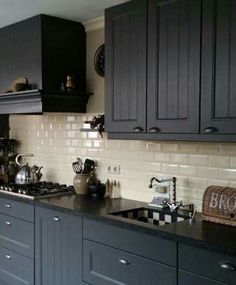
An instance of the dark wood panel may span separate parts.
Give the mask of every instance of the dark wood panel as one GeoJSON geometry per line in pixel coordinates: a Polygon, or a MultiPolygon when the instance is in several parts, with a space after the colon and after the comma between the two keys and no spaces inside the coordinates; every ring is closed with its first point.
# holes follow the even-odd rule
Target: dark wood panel
{"type": "Polygon", "coordinates": [[[202,102],[201,107],[202,113],[201,132],[204,133],[209,130],[205,128],[212,127],[215,127],[211,130],[221,134],[236,134],[236,84],[234,79],[236,70],[236,5],[235,1],[229,0],[218,1],[212,0],[205,0],[203,4],[202,45],[202,69],[201,86],[202,102]]]}
{"type": "Polygon", "coordinates": [[[147,26],[147,2],[142,0],[135,0],[106,10],[106,130],[109,132],[132,132],[135,127],[141,127],[145,132],[146,128],[146,48],[147,26]]]}
{"type": "Polygon", "coordinates": [[[176,285],[177,269],[169,266],[127,253],[126,252],[102,245],[91,241],[83,240],[83,279],[90,284],[97,285],[113,285],[118,284],[141,285],[147,284],[150,285],[176,285]]]}
{"type": "Polygon", "coordinates": [[[35,269],[36,278],[35,285],[77,285],[82,284],[82,219],[79,217],[73,217],[73,216],[50,210],[36,207],[35,234],[36,239],[35,244],[35,269]]]}
{"type": "Polygon", "coordinates": [[[7,115],[0,115],[0,137],[3,137],[8,138],[9,136],[9,116],[7,115]]]}
{"type": "Polygon", "coordinates": [[[149,2],[149,15],[148,19],[149,29],[148,70],[148,93],[147,130],[155,128],[164,133],[199,133],[199,109],[200,55],[200,39],[201,1],[197,0],[165,1],[167,0],[153,0],[149,2]]]}

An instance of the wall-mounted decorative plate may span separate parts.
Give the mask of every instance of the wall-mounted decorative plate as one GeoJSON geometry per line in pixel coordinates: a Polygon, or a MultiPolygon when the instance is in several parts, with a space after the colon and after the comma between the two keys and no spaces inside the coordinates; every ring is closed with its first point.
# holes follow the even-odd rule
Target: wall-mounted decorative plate
{"type": "Polygon", "coordinates": [[[105,75],[105,46],[103,43],[97,50],[95,54],[94,60],[94,64],[95,70],[99,76],[104,77],[105,75]]]}

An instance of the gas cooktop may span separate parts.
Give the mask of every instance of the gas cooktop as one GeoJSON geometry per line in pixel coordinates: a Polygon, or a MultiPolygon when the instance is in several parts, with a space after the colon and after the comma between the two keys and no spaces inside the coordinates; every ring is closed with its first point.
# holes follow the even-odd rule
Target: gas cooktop
{"type": "Polygon", "coordinates": [[[39,199],[51,197],[55,196],[68,195],[74,193],[74,187],[63,184],[48,182],[41,182],[33,184],[28,184],[20,185],[13,183],[8,186],[4,185],[0,186],[0,193],[2,193],[33,200],[35,199],[39,199]]]}

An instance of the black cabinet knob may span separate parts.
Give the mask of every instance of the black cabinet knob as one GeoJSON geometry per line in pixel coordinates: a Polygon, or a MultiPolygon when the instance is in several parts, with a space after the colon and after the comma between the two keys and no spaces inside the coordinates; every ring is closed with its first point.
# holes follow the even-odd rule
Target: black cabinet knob
{"type": "Polygon", "coordinates": [[[149,129],[149,132],[152,133],[157,133],[162,132],[160,131],[162,130],[157,127],[153,127],[149,129]]]}
{"type": "Polygon", "coordinates": [[[134,130],[132,131],[137,132],[144,132],[144,129],[141,127],[136,127],[132,129],[134,130]]]}
{"type": "Polygon", "coordinates": [[[218,131],[217,128],[213,127],[206,127],[204,130],[205,133],[216,133],[218,131]]]}
{"type": "Polygon", "coordinates": [[[236,267],[231,263],[227,261],[221,261],[223,262],[219,262],[219,264],[221,268],[222,269],[226,271],[236,271],[236,267]]]}

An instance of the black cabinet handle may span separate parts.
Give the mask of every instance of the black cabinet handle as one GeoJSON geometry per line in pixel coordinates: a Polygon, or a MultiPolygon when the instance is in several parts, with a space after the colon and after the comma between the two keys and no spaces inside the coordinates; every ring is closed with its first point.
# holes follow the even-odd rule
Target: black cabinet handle
{"type": "Polygon", "coordinates": [[[219,262],[219,264],[221,268],[222,269],[226,271],[236,271],[236,267],[231,263],[227,261],[221,261],[223,262],[219,262]]]}
{"type": "Polygon", "coordinates": [[[128,260],[121,258],[119,259],[119,263],[121,263],[123,265],[129,265],[130,263],[128,260]]]}
{"type": "Polygon", "coordinates": [[[4,223],[8,226],[11,226],[13,224],[9,221],[7,221],[4,223]]]}
{"type": "Polygon", "coordinates": [[[12,256],[7,254],[6,256],[5,254],[6,259],[12,259],[12,256]]]}
{"type": "Polygon", "coordinates": [[[206,127],[204,130],[205,133],[216,133],[218,131],[217,128],[213,127],[206,127]]]}
{"type": "Polygon", "coordinates": [[[141,127],[136,127],[132,129],[134,130],[132,131],[137,132],[143,132],[145,130],[141,127]]]}
{"type": "Polygon", "coordinates": [[[160,129],[156,127],[153,127],[149,129],[149,132],[153,133],[157,133],[161,132],[161,129],[160,129]]]}
{"type": "Polygon", "coordinates": [[[11,204],[7,203],[8,204],[5,204],[6,209],[7,208],[11,208],[12,207],[11,204]]]}

